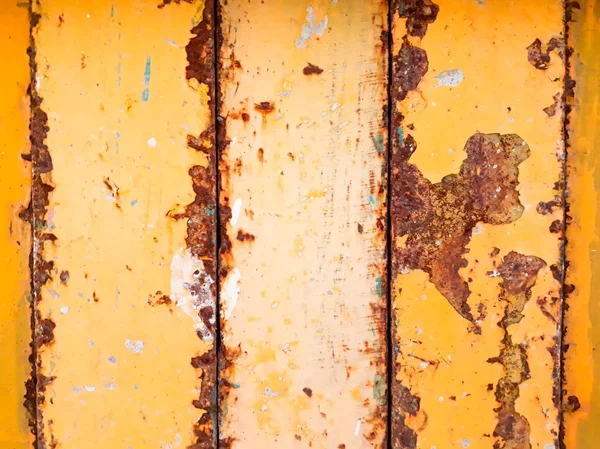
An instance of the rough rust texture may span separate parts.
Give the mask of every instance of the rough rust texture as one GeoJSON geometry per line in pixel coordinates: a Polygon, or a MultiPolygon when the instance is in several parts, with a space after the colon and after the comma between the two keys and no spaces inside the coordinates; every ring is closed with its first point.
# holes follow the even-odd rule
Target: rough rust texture
{"type": "MultiPolygon", "coordinates": [[[[423,39],[429,25],[436,20],[440,7],[430,0],[392,0],[390,7],[391,23],[396,24],[396,16],[405,19],[406,33],[403,37],[399,52],[391,55],[391,70],[392,76],[390,90],[392,106],[405,99],[408,93],[417,89],[422,78],[427,73],[429,64],[426,51],[413,41],[423,39]]],[[[414,206],[411,211],[413,218],[421,222],[427,217],[432,217],[428,212],[421,213],[419,207],[424,205],[424,195],[432,193],[424,191],[422,186],[427,184],[416,166],[408,163],[409,156],[416,148],[416,143],[413,137],[409,135],[404,139],[403,123],[404,118],[396,106],[388,112],[384,107],[385,124],[395,130],[391,134],[391,148],[389,181],[391,226],[392,242],[398,237],[402,235],[395,217],[398,209],[402,207],[403,202],[408,206],[414,206]],[[414,187],[411,198],[399,198],[397,192],[402,190],[406,191],[407,184],[398,184],[404,179],[408,180],[413,179],[423,179],[423,185],[414,187]]],[[[393,363],[391,391],[391,444],[394,449],[415,449],[417,445],[417,433],[406,424],[406,415],[415,415],[420,409],[420,399],[411,393],[410,388],[395,380],[401,367],[397,360],[393,363]]],[[[399,272],[399,250],[392,244],[392,273],[396,276],[399,272]]],[[[391,327],[392,341],[396,341],[396,322],[391,318],[391,327]]],[[[382,37],[384,48],[391,49],[387,37],[382,37]]]]}
{"type": "Polygon", "coordinates": [[[531,445],[529,440],[530,426],[526,418],[515,410],[516,401],[519,396],[519,385],[530,378],[526,349],[525,345],[513,343],[509,330],[509,326],[520,322],[523,317],[522,313],[531,296],[531,290],[537,279],[538,272],[546,265],[544,261],[537,257],[523,255],[513,251],[507,254],[498,268],[498,272],[502,280],[500,284],[501,290],[499,299],[506,304],[503,317],[498,324],[504,331],[503,346],[498,357],[489,359],[488,363],[498,363],[503,366],[504,374],[496,384],[495,397],[500,406],[494,410],[498,413],[498,422],[493,434],[500,439],[494,443],[494,449],[530,449],[531,445]]]}
{"type": "MultiPolygon", "coordinates": [[[[53,166],[49,150],[45,142],[49,131],[47,114],[42,108],[43,101],[36,89],[36,79],[37,71],[35,35],[41,16],[30,9],[29,14],[30,22],[30,42],[27,52],[29,57],[30,75],[30,83],[28,87],[28,93],[30,101],[30,154],[22,155],[24,159],[32,162],[32,186],[31,197],[28,207],[20,212],[19,216],[30,224],[32,232],[32,247],[30,255],[31,289],[32,293],[31,312],[31,326],[32,340],[30,344],[32,349],[29,359],[31,366],[31,377],[26,382],[26,391],[24,405],[30,414],[29,423],[31,430],[35,437],[34,447],[41,449],[47,447],[41,415],[45,400],[46,386],[55,379],[43,375],[40,354],[44,347],[54,343],[54,322],[49,318],[42,317],[37,307],[42,299],[41,288],[52,278],[53,262],[44,259],[44,249],[46,242],[54,243],[56,235],[48,232],[46,217],[49,204],[49,195],[55,189],[51,184],[51,173],[53,166]]],[[[54,439],[51,434],[49,438],[51,446],[54,439]]]]}
{"type": "MultiPolygon", "coordinates": [[[[203,84],[208,87],[208,107],[210,112],[209,125],[198,137],[189,134],[187,141],[188,148],[206,154],[209,162],[206,167],[199,165],[192,166],[188,171],[195,196],[193,201],[185,207],[185,213],[169,215],[175,219],[187,219],[186,245],[193,256],[204,264],[204,272],[194,272],[195,282],[189,286],[192,295],[205,305],[198,313],[210,335],[217,336],[215,299],[211,299],[217,297],[216,282],[217,265],[216,260],[216,170],[215,113],[216,95],[214,65],[214,39],[213,0],[207,0],[204,5],[202,20],[191,29],[192,37],[186,47],[188,65],[186,69],[186,78],[192,87],[203,84]],[[210,298],[206,300],[201,296],[208,294],[210,298]]],[[[194,427],[195,443],[189,446],[190,449],[204,449],[216,447],[215,435],[217,419],[216,391],[217,375],[217,348],[213,342],[213,347],[203,355],[191,358],[191,365],[197,370],[201,383],[199,398],[193,401],[192,406],[205,411],[194,427]]],[[[172,1],[165,0],[161,8],[172,1]]],[[[203,336],[198,332],[199,339],[203,336]]]]}
{"type": "Polygon", "coordinates": [[[535,39],[534,42],[527,47],[527,58],[530,64],[536,68],[542,70],[547,70],[551,60],[550,54],[553,50],[558,49],[560,54],[562,52],[562,48],[564,45],[558,38],[551,38],[545,47],[539,39],[535,39]]]}
{"type": "Polygon", "coordinates": [[[324,70],[317,66],[310,63],[309,62],[305,68],[304,66],[303,73],[305,75],[314,75],[312,74],[318,75],[322,73],[323,71],[324,70]]]}
{"type": "Polygon", "coordinates": [[[473,330],[479,333],[475,318],[467,301],[470,291],[468,284],[459,274],[460,269],[466,267],[467,262],[464,256],[474,228],[480,222],[488,224],[505,224],[513,222],[521,216],[524,209],[519,200],[518,186],[518,165],[530,155],[530,149],[521,138],[513,134],[476,134],[468,139],[464,149],[467,155],[458,173],[445,176],[441,182],[434,184],[425,178],[416,166],[408,162],[417,145],[409,134],[403,144],[392,157],[392,224],[396,238],[407,236],[405,247],[398,250],[395,260],[397,270],[420,269],[429,274],[430,280],[461,316],[473,323],[473,330]]]}

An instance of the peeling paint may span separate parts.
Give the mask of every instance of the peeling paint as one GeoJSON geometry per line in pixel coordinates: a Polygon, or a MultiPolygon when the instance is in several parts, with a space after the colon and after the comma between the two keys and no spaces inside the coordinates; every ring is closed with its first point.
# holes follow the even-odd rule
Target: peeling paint
{"type": "Polygon", "coordinates": [[[328,15],[324,16],[323,20],[316,22],[316,15],[313,7],[310,4],[307,8],[306,23],[302,25],[302,29],[300,37],[295,40],[296,48],[301,49],[306,48],[308,44],[312,42],[312,36],[314,35],[318,37],[322,36],[328,24],[328,15]]]}

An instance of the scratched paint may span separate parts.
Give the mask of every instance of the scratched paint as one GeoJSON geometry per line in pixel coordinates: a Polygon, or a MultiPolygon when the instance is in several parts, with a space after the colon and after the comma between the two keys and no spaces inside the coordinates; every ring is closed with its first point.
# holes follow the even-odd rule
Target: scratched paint
{"type": "Polygon", "coordinates": [[[570,218],[567,228],[567,254],[568,266],[565,285],[567,308],[564,323],[564,362],[563,375],[564,443],[568,449],[581,449],[595,446],[600,435],[597,423],[600,416],[600,405],[599,382],[600,360],[596,348],[600,339],[600,332],[597,324],[600,320],[597,296],[599,282],[597,253],[599,240],[598,195],[600,180],[596,150],[600,144],[596,118],[600,97],[597,80],[600,73],[600,63],[596,38],[600,25],[599,5],[595,0],[579,1],[579,8],[573,3],[567,14],[569,32],[567,46],[572,48],[570,59],[570,70],[571,82],[565,100],[570,109],[567,126],[568,136],[568,197],[570,218]]]}
{"type": "Polygon", "coordinates": [[[386,52],[381,37],[387,26],[386,1],[347,1],[281,2],[273,0],[249,3],[237,0],[221,4],[220,86],[222,94],[219,125],[220,162],[221,246],[220,292],[222,340],[220,394],[220,447],[275,447],[352,448],[383,447],[385,443],[387,402],[385,319],[385,228],[386,86],[386,52]]]}
{"type": "Polygon", "coordinates": [[[169,46],[167,39],[187,44],[199,34],[190,23],[204,4],[183,2],[158,8],[156,1],[120,1],[111,3],[40,2],[41,16],[35,31],[36,62],[36,91],[48,116],[45,144],[52,159],[52,170],[46,176],[52,188],[45,217],[47,230],[56,238],[43,242],[40,251],[44,260],[53,263],[36,305],[41,319],[52,319],[52,340],[39,340],[40,374],[53,380],[45,386],[44,399],[39,395],[39,425],[48,446],[72,448],[142,447],[213,447],[212,389],[216,367],[214,340],[216,283],[213,215],[203,212],[215,204],[214,180],[198,181],[215,162],[210,139],[203,134],[213,123],[210,108],[215,79],[196,79],[193,65],[190,73],[189,48],[169,46]],[[141,95],[142,89],[151,89],[150,95],[141,95]]]}
{"type": "Polygon", "coordinates": [[[30,295],[29,250],[31,246],[29,225],[19,218],[19,212],[27,206],[31,181],[31,164],[20,155],[29,153],[28,131],[29,107],[27,92],[30,76],[26,50],[29,44],[29,24],[27,8],[19,7],[14,3],[5,4],[0,14],[0,46],[6,59],[12,61],[10,70],[1,70],[0,76],[3,92],[0,101],[0,250],[2,257],[0,278],[3,288],[3,300],[0,309],[0,352],[3,356],[0,378],[0,395],[2,399],[0,406],[0,447],[19,449],[30,448],[34,439],[27,424],[36,418],[22,405],[26,391],[25,382],[30,375],[31,365],[27,360],[31,351],[30,308],[30,295]]]}
{"type": "Polygon", "coordinates": [[[396,3],[392,10],[393,101],[391,128],[399,131],[392,134],[391,179],[393,334],[395,360],[392,390],[392,445],[396,448],[535,448],[558,447],[559,419],[559,345],[555,339],[559,329],[561,301],[561,254],[562,204],[559,200],[546,207],[546,203],[562,196],[564,151],[561,113],[548,114],[544,110],[562,88],[564,65],[561,45],[541,45],[541,64],[531,62],[532,54],[526,49],[539,38],[541,43],[561,42],[563,29],[562,2],[466,2],[418,0],[396,3]]]}

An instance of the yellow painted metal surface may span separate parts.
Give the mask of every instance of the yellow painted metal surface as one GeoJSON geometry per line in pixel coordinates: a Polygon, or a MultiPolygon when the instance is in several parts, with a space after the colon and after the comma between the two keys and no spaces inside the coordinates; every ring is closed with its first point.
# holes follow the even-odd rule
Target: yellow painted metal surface
{"type": "Polygon", "coordinates": [[[580,1],[580,8],[572,9],[569,27],[569,44],[573,49],[569,73],[575,82],[573,93],[574,99],[569,117],[568,197],[570,221],[567,230],[567,254],[569,263],[566,282],[569,293],[567,300],[568,308],[565,315],[565,355],[564,374],[565,444],[567,448],[581,449],[596,446],[600,432],[597,424],[600,417],[600,359],[596,349],[600,339],[598,298],[599,274],[600,265],[597,256],[599,244],[598,193],[600,186],[597,151],[600,146],[600,134],[597,128],[600,93],[598,82],[600,71],[597,38],[600,27],[600,5],[595,0],[580,1]]]}
{"type": "Polygon", "coordinates": [[[309,2],[282,0],[124,0],[106,1],[45,0],[8,4],[0,13],[0,45],[10,66],[3,69],[0,120],[0,248],[4,299],[0,308],[0,448],[268,448],[273,447],[435,449],[579,449],[595,447],[599,413],[597,272],[597,134],[599,60],[595,41],[600,19],[597,1],[316,0],[309,2]]]}
{"type": "Polygon", "coordinates": [[[220,70],[222,131],[219,135],[221,179],[220,191],[222,236],[221,253],[221,313],[224,354],[221,384],[221,447],[272,447],[355,448],[382,447],[386,435],[385,244],[385,155],[386,51],[381,37],[387,26],[387,5],[382,1],[299,2],[270,0],[251,2],[234,0],[222,4],[220,70]]]}
{"type": "Polygon", "coordinates": [[[441,1],[403,2],[392,9],[394,61],[392,87],[394,97],[392,129],[400,134],[392,148],[393,300],[395,353],[392,438],[394,448],[557,448],[559,409],[553,398],[557,387],[559,346],[555,338],[559,331],[561,284],[553,276],[552,265],[559,264],[560,252],[563,142],[560,104],[555,111],[544,110],[561,97],[564,68],[562,54],[563,8],[560,1],[532,2],[501,1],[465,2],[441,1]],[[546,46],[555,37],[557,46],[545,60],[546,46]],[[557,207],[537,205],[559,196],[557,207]],[[541,54],[535,53],[538,38],[541,54]]]}
{"type": "MultiPolygon", "coordinates": [[[[186,206],[195,200],[189,168],[211,164],[207,155],[188,147],[188,136],[197,137],[211,125],[207,87],[186,78],[186,45],[192,36],[190,31],[203,17],[203,3],[158,6],[153,1],[122,1],[112,2],[43,1],[39,6],[40,20],[34,31],[37,67],[37,93],[48,116],[47,144],[53,167],[42,180],[52,186],[44,216],[47,222],[44,231],[55,236],[41,243],[42,260],[53,262],[48,282],[37,279],[41,291],[37,307],[40,320],[50,319],[56,325],[38,338],[40,374],[48,378],[48,385],[38,384],[38,396],[45,396],[39,408],[39,441],[65,448],[152,447],[187,447],[198,440],[194,427],[206,410],[193,404],[202,392],[201,371],[191,365],[192,357],[204,355],[213,348],[215,338],[202,327],[192,289],[203,265],[186,243],[186,218],[186,206]]],[[[202,300],[211,301],[211,292],[197,291],[202,300]]]]}
{"type": "Polygon", "coordinates": [[[27,9],[12,3],[3,6],[0,12],[0,48],[6,61],[11,61],[11,66],[0,71],[0,82],[3,87],[0,102],[0,249],[1,258],[0,282],[3,287],[3,297],[0,307],[0,352],[3,356],[0,371],[0,447],[14,449],[31,448],[31,438],[28,426],[29,415],[23,405],[25,390],[25,381],[29,377],[31,366],[28,362],[31,338],[30,323],[30,285],[29,264],[30,232],[29,225],[18,216],[27,205],[30,192],[30,166],[20,156],[28,152],[28,130],[29,106],[26,93],[29,82],[29,68],[26,50],[29,43],[29,23],[27,9]]]}

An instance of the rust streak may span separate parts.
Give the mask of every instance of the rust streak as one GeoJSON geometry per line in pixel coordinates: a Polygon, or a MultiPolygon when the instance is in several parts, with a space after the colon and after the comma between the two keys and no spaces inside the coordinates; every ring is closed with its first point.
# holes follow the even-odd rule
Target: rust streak
{"type": "MultiPolygon", "coordinates": [[[[30,224],[32,232],[32,247],[30,255],[31,290],[32,297],[31,308],[31,328],[32,340],[30,344],[32,351],[29,357],[31,365],[31,377],[26,382],[25,407],[29,413],[29,423],[32,433],[35,437],[34,448],[46,448],[46,438],[43,421],[41,415],[45,400],[46,387],[53,381],[54,377],[45,376],[41,364],[41,352],[44,346],[51,345],[54,341],[54,322],[49,318],[44,318],[36,307],[42,299],[41,289],[52,277],[51,273],[55,263],[44,258],[44,249],[46,242],[55,243],[56,235],[49,233],[46,219],[49,203],[49,195],[54,190],[51,179],[51,173],[53,166],[49,150],[45,142],[49,131],[47,114],[42,108],[43,100],[36,89],[37,63],[36,59],[37,53],[35,34],[42,16],[33,11],[31,2],[29,8],[30,30],[30,42],[27,51],[29,57],[30,77],[28,92],[30,103],[30,154],[22,157],[32,162],[32,185],[31,198],[28,207],[20,212],[19,217],[30,224]]],[[[51,435],[49,439],[52,445],[55,438],[51,435]]]]}
{"type": "Polygon", "coordinates": [[[498,357],[488,359],[488,363],[498,363],[503,366],[504,374],[498,382],[495,392],[495,397],[500,406],[495,410],[498,415],[498,421],[493,435],[501,439],[493,444],[494,449],[530,449],[530,425],[526,417],[516,411],[515,405],[519,395],[519,385],[530,378],[526,349],[525,345],[514,343],[509,330],[509,326],[520,322],[523,317],[523,312],[526,304],[531,297],[531,289],[535,284],[539,270],[546,266],[545,262],[537,257],[523,255],[513,251],[506,255],[498,269],[499,274],[502,280],[501,285],[500,300],[506,303],[503,317],[498,324],[504,331],[503,346],[498,357]]]}

